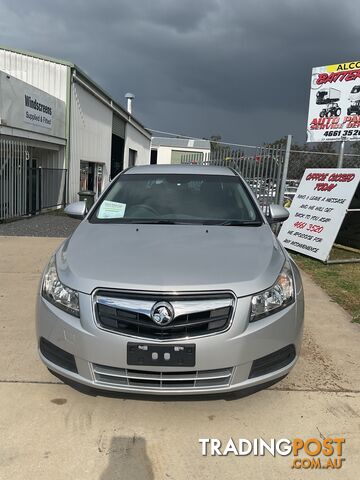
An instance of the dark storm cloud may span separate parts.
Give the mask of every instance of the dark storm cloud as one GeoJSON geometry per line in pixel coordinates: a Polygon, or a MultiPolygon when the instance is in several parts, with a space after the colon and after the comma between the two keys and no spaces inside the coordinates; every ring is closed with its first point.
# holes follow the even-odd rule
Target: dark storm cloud
{"type": "Polygon", "coordinates": [[[0,0],[0,43],[67,59],[76,63],[121,102],[126,91],[136,93],[135,114],[148,126],[164,130],[203,136],[219,133],[227,140],[248,143],[260,142],[273,139],[291,132],[300,140],[304,138],[311,67],[358,58],[359,16],[354,2],[326,0],[250,0],[145,0],[93,2],[89,0],[53,2],[42,0],[23,2],[0,0]]]}

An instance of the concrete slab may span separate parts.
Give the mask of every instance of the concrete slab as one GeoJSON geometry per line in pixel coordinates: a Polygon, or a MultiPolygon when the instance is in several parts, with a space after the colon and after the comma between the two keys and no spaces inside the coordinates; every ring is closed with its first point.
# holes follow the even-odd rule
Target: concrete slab
{"type": "MultiPolygon", "coordinates": [[[[65,385],[0,384],[0,396],[2,452],[0,463],[1,478],[14,480],[28,478],[40,480],[87,479],[171,480],[226,479],[231,480],[235,478],[262,479],[304,478],[309,473],[292,469],[292,457],[251,456],[239,457],[232,455],[220,457],[202,456],[198,438],[219,438],[226,444],[230,437],[252,439],[262,436],[266,439],[329,436],[344,436],[346,440],[343,453],[344,465],[340,471],[333,473],[334,478],[354,480],[358,468],[360,437],[359,420],[360,416],[359,399],[355,394],[289,391],[279,392],[266,390],[244,398],[232,400],[189,400],[185,401],[140,399],[122,397],[87,396],[65,385]]],[[[328,470],[317,470],[315,478],[329,478],[328,470]]]]}
{"type": "Polygon", "coordinates": [[[52,376],[38,361],[35,339],[35,299],[42,272],[51,255],[63,240],[56,238],[0,237],[0,355],[1,379],[17,381],[21,380],[32,381],[54,381],[52,376]]]}
{"type": "MultiPolygon", "coordinates": [[[[216,437],[226,442],[230,438],[303,438],[327,436],[344,436],[346,440],[343,456],[346,460],[343,467],[334,475],[342,479],[355,478],[360,457],[360,390],[359,325],[350,323],[350,317],[304,274],[306,301],[306,323],[303,350],[297,366],[286,379],[267,390],[245,397],[174,399],[85,394],[64,384],[50,374],[37,358],[34,325],[34,301],[41,272],[50,255],[63,239],[54,238],[0,237],[0,479],[90,479],[182,479],[287,478],[303,478],[304,470],[291,470],[291,457],[202,457],[198,441],[200,437],[216,437]]],[[[328,476],[327,470],[317,470],[316,478],[328,476]]]]}

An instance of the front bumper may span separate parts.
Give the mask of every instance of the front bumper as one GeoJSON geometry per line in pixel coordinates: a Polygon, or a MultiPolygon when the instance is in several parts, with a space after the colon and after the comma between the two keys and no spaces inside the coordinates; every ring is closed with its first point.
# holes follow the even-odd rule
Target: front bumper
{"type": "MultiPolygon", "coordinates": [[[[248,323],[249,298],[238,299],[231,327],[225,332],[208,336],[167,342],[179,344],[196,343],[196,367],[134,367],[127,364],[127,343],[134,340],[133,338],[100,329],[95,323],[91,296],[79,293],[81,319],[74,317],[52,305],[39,295],[37,302],[37,337],[39,346],[41,338],[73,356],[76,368],[64,367],[52,357],[39,352],[42,361],[53,371],[76,382],[99,389],[124,392],[175,395],[222,393],[253,387],[275,380],[287,374],[295,364],[299,355],[302,336],[304,307],[302,290],[297,293],[297,301],[280,312],[253,323],[248,323]],[[253,376],[254,362],[290,346],[294,347],[294,355],[286,362],[275,364],[271,371],[253,376]]],[[[141,343],[158,343],[147,339],[135,339],[141,343]]]]}

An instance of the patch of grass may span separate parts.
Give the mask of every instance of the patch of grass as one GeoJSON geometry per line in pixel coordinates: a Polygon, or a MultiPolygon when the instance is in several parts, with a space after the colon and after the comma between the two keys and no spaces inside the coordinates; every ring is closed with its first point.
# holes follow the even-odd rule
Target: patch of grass
{"type": "MultiPolygon", "coordinates": [[[[296,253],[290,252],[298,266],[312,277],[316,283],[324,289],[330,297],[350,313],[353,322],[360,324],[360,263],[331,264],[327,265],[317,260],[296,253]]],[[[355,258],[359,255],[333,247],[330,258],[334,259],[355,258]]]]}

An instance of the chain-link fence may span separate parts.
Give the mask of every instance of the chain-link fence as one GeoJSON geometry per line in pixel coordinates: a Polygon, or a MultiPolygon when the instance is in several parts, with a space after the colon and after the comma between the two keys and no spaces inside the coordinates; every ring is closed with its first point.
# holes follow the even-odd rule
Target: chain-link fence
{"type": "Polygon", "coordinates": [[[280,203],[281,187],[283,176],[283,168],[285,157],[285,147],[282,145],[268,147],[260,146],[262,147],[242,145],[236,149],[224,148],[218,149],[206,154],[200,153],[192,153],[181,155],[181,163],[188,164],[225,166],[233,169],[240,173],[257,197],[260,204],[266,214],[268,214],[270,204],[275,203],[280,203]]]}
{"type": "MultiPolygon", "coordinates": [[[[306,169],[311,168],[337,168],[339,163],[339,154],[334,151],[326,152],[320,151],[324,148],[331,150],[331,146],[317,145],[302,150],[295,145],[290,149],[291,135],[272,145],[260,146],[236,145],[235,149],[219,145],[212,148],[211,153],[190,153],[182,156],[181,163],[190,164],[229,166],[240,173],[255,193],[262,208],[268,214],[270,203],[282,203],[286,208],[290,206],[295,195],[300,181],[306,169]]],[[[360,196],[359,187],[353,198],[337,239],[338,243],[354,248],[360,248],[360,224],[359,219],[360,205],[359,201],[360,196]]],[[[344,153],[341,163],[343,168],[360,168],[360,154],[352,153],[344,153]]]]}
{"type": "MultiPolygon", "coordinates": [[[[334,152],[330,153],[324,152],[291,149],[290,154],[287,178],[299,180],[302,178],[305,169],[310,168],[336,168],[338,163],[339,154],[334,152]]],[[[360,154],[344,154],[343,163],[343,168],[360,168],[360,154]]]]}
{"type": "MultiPolygon", "coordinates": [[[[265,213],[268,214],[270,203],[282,203],[286,208],[290,206],[297,190],[300,181],[307,168],[336,168],[339,160],[339,154],[335,152],[323,152],[316,149],[320,147],[303,150],[292,148],[288,152],[289,163],[285,166],[286,148],[285,142],[278,142],[273,145],[261,146],[238,145],[233,149],[228,146],[218,146],[212,149],[211,153],[190,153],[182,155],[180,163],[191,164],[226,166],[234,169],[240,173],[252,189],[265,213]]],[[[342,162],[343,168],[360,168],[360,155],[345,153],[342,162]]],[[[288,137],[288,149],[292,138],[288,137]]]]}

